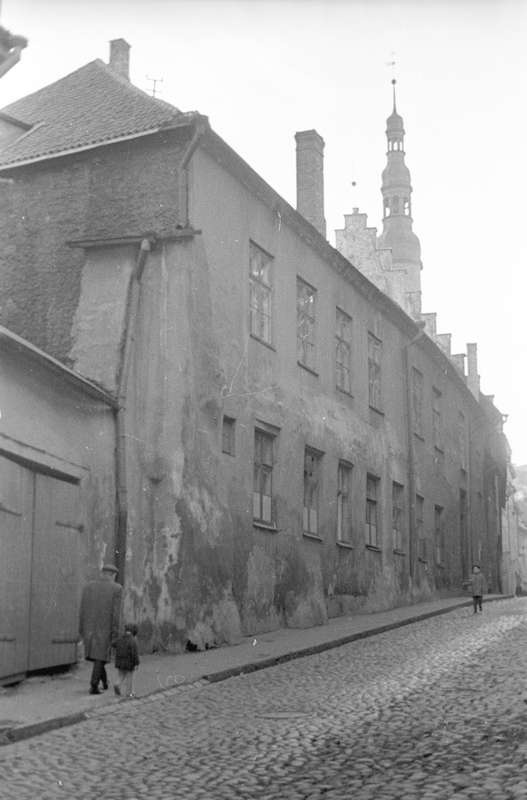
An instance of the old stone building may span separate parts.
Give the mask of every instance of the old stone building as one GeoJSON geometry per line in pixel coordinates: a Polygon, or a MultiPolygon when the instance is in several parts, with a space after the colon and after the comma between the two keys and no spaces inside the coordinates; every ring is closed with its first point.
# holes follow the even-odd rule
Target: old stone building
{"type": "MultiPolygon", "coordinates": [[[[101,388],[115,400],[116,498],[115,554],[125,588],[126,615],[138,621],[143,647],[177,649],[191,642],[199,647],[234,641],[241,635],[284,625],[306,626],[352,609],[380,609],[460,588],[475,557],[499,589],[500,524],[506,466],[499,413],[488,398],[480,396],[474,350],[469,353],[469,375],[435,330],[435,316],[420,314],[420,247],[412,230],[409,173],[404,163],[402,118],[394,111],[388,122],[388,165],[383,176],[384,230],[379,239],[359,213],[348,216],[336,250],[325,240],[322,139],[316,131],[297,132],[297,210],[291,207],[212,130],[207,119],[146,96],[128,82],[128,44],[112,41],[109,66],[95,60],[61,80],[7,107],[0,115],[4,147],[0,154],[0,176],[13,180],[3,194],[0,227],[1,321],[101,388]]],[[[94,521],[83,529],[86,577],[97,565],[97,550],[88,544],[97,533],[94,521]]]]}

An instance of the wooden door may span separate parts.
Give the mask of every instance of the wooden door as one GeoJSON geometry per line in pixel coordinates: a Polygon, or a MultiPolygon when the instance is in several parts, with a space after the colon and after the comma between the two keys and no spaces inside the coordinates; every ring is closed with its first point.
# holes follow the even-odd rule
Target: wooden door
{"type": "Polygon", "coordinates": [[[80,580],[80,538],[81,528],[78,521],[79,507],[79,485],[47,475],[36,473],[35,478],[35,498],[30,613],[30,629],[29,670],[33,670],[73,663],[76,659],[76,643],[78,636],[78,623],[80,580]]]}
{"type": "Polygon", "coordinates": [[[0,455],[0,679],[22,677],[28,668],[29,608],[33,496],[33,475],[30,470],[0,455]]]}

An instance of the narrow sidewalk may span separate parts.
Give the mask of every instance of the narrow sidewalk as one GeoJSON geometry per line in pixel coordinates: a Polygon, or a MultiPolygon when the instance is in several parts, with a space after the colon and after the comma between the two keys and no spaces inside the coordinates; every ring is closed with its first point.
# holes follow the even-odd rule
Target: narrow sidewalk
{"type": "MultiPolygon", "coordinates": [[[[180,655],[143,655],[135,680],[135,692],[138,698],[201,681],[214,682],[336,647],[360,639],[471,605],[471,599],[464,595],[459,597],[436,600],[381,612],[333,618],[325,625],[304,629],[285,628],[246,638],[236,645],[180,655]]],[[[97,696],[90,696],[88,692],[91,663],[83,662],[64,673],[31,677],[16,686],[0,688],[0,744],[8,744],[56,728],[82,721],[96,714],[108,713],[121,702],[131,702],[116,697],[111,689],[97,696]]],[[[503,595],[485,596],[486,603],[507,598],[503,595]]],[[[113,666],[108,667],[110,684],[115,674],[113,666]]]]}

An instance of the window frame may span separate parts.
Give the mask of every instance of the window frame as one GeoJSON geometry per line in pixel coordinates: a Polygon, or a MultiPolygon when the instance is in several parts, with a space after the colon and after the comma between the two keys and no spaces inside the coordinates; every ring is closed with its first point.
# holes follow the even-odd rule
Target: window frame
{"type": "Polygon", "coordinates": [[[276,518],[273,491],[273,473],[275,462],[275,445],[277,434],[256,425],[254,429],[253,477],[253,523],[271,526],[276,526],[276,518]],[[266,440],[270,446],[270,461],[266,462],[263,459],[262,447],[257,444],[266,440]],[[268,498],[269,516],[265,517],[264,508],[264,498],[268,498]],[[269,494],[265,493],[261,490],[269,480],[269,494]],[[256,504],[258,504],[258,508],[256,512],[256,504]]]}
{"type": "Polygon", "coordinates": [[[417,493],[415,494],[415,532],[417,544],[417,550],[418,560],[424,563],[428,562],[425,532],[425,497],[417,493]]]}
{"type": "Polygon", "coordinates": [[[251,337],[273,347],[273,279],[272,272],[274,257],[250,239],[249,244],[249,328],[251,337]],[[253,254],[257,254],[261,257],[263,266],[259,274],[253,271],[253,254]],[[263,271],[268,269],[268,276],[266,280],[262,275],[263,271]]]}
{"type": "Polygon", "coordinates": [[[352,521],[352,494],[353,466],[350,462],[343,460],[339,460],[337,472],[337,519],[336,534],[337,542],[350,545],[352,541],[353,528],[352,521]]]}
{"type": "Polygon", "coordinates": [[[372,332],[368,330],[368,400],[370,408],[380,411],[382,410],[382,340],[372,332]]]}
{"type": "Polygon", "coordinates": [[[365,508],[365,539],[366,546],[371,548],[380,549],[380,538],[379,534],[380,526],[379,498],[380,480],[377,476],[371,473],[367,473],[366,478],[366,488],[365,497],[366,501],[365,508]],[[375,488],[373,495],[370,490],[373,485],[375,488]],[[376,535],[371,536],[373,529],[376,535]],[[374,523],[372,523],[372,516],[373,514],[374,523]]]}
{"type": "Polygon", "coordinates": [[[320,537],[320,520],[319,513],[321,489],[322,465],[323,452],[305,445],[304,452],[303,479],[303,503],[302,528],[304,535],[311,536],[320,537]],[[316,465],[316,469],[311,471],[311,478],[316,471],[315,484],[309,489],[307,481],[307,459],[312,458],[312,465],[316,465]],[[306,497],[309,501],[314,499],[314,503],[306,504],[306,497]],[[312,526],[313,518],[316,523],[312,526]]]}
{"type": "Polygon", "coordinates": [[[443,451],[442,423],[442,415],[441,411],[442,397],[442,392],[435,387],[432,387],[432,434],[434,447],[438,450],[443,451]]]}
{"type": "Polygon", "coordinates": [[[412,419],[413,433],[420,438],[424,438],[423,416],[424,402],[424,377],[422,372],[415,367],[412,367],[412,383],[411,387],[412,395],[412,419]]]}
{"type": "Polygon", "coordinates": [[[222,418],[222,453],[235,457],[236,448],[235,443],[236,433],[235,435],[236,423],[236,419],[228,415],[224,414],[222,418]],[[228,432],[229,444],[231,445],[230,449],[226,449],[226,429],[228,432]]]}
{"type": "Polygon", "coordinates": [[[338,390],[351,395],[352,377],[352,355],[353,333],[352,327],[353,321],[352,317],[344,311],[338,306],[336,306],[335,323],[335,385],[338,390]],[[349,339],[341,335],[341,327],[339,323],[340,318],[348,328],[349,332],[349,339]],[[339,379],[343,373],[348,379],[343,381],[339,379]],[[339,357],[343,350],[345,354],[343,360],[339,357]]]}
{"type": "Polygon", "coordinates": [[[297,363],[311,371],[316,371],[316,324],[317,302],[317,290],[301,277],[297,275],[296,280],[296,343],[297,363]],[[312,312],[306,311],[307,298],[302,300],[301,292],[305,290],[312,299],[312,312]],[[306,323],[308,330],[305,336],[300,335],[301,327],[306,323]]]}
{"type": "Polygon", "coordinates": [[[393,550],[399,553],[404,552],[404,518],[405,514],[404,493],[404,486],[396,481],[392,481],[392,536],[393,550]]]}

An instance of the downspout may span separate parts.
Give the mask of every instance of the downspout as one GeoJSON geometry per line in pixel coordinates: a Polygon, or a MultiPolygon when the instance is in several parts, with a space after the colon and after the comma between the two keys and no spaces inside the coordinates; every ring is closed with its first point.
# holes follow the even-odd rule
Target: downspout
{"type": "Polygon", "coordinates": [[[419,332],[408,342],[402,347],[403,363],[403,369],[406,393],[406,407],[408,446],[408,482],[409,502],[408,506],[409,510],[409,540],[408,544],[409,560],[409,575],[413,580],[415,577],[415,555],[416,551],[415,538],[415,463],[413,435],[411,385],[409,359],[408,354],[409,348],[417,342],[425,333],[425,323],[421,321],[417,324],[420,328],[419,332]]]}
{"type": "Polygon", "coordinates": [[[140,295],[140,285],[147,258],[155,242],[155,236],[145,237],[141,241],[134,269],[130,277],[127,292],[122,345],[118,377],[117,406],[115,413],[116,446],[115,451],[116,495],[117,510],[115,536],[114,557],[118,572],[117,580],[123,585],[125,578],[125,567],[128,519],[128,505],[126,459],[127,452],[126,412],[127,388],[134,342],[140,295]]]}
{"type": "Polygon", "coordinates": [[[210,128],[207,119],[202,117],[195,123],[193,135],[186,149],[183,154],[178,170],[179,174],[178,178],[179,190],[179,207],[181,223],[186,228],[189,224],[189,209],[188,186],[188,173],[187,168],[191,158],[198,146],[200,140],[205,133],[210,128]]]}

